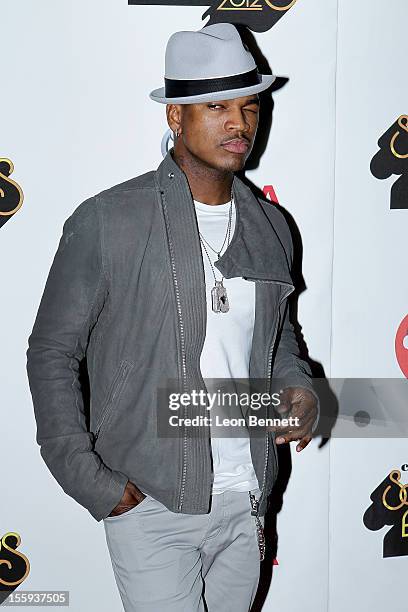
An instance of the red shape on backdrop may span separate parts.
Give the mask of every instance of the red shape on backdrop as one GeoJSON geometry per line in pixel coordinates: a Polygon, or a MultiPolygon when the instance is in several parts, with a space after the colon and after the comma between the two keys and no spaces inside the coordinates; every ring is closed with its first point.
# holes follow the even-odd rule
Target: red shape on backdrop
{"type": "Polygon", "coordinates": [[[274,565],[279,565],[278,560],[275,558],[274,557],[273,564],[274,565]]]}
{"type": "Polygon", "coordinates": [[[408,315],[406,315],[399,325],[396,335],[395,340],[395,351],[398,363],[402,371],[406,378],[408,378],[408,315]]]}
{"type": "Polygon", "coordinates": [[[274,189],[272,185],[265,185],[263,188],[263,193],[267,199],[269,195],[269,199],[274,203],[279,203],[279,202],[274,189]]]}

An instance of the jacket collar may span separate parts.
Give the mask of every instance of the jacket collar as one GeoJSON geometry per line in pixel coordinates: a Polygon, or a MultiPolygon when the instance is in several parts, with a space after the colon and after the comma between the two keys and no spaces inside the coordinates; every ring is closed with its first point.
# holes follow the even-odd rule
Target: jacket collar
{"type": "MultiPolygon", "coordinates": [[[[240,277],[273,281],[293,286],[287,254],[278,235],[276,228],[272,225],[257,198],[241,179],[234,175],[232,187],[237,216],[235,230],[229,246],[220,259],[214,263],[225,278],[240,277]]],[[[191,221],[191,208],[195,212],[193,200],[186,175],[174,160],[170,149],[156,170],[157,179],[161,190],[168,194],[167,200],[171,203],[171,192],[184,193],[182,209],[189,206],[190,210],[183,210],[187,214],[179,219],[180,223],[191,221]]],[[[197,222],[192,229],[199,241],[197,222]]]]}

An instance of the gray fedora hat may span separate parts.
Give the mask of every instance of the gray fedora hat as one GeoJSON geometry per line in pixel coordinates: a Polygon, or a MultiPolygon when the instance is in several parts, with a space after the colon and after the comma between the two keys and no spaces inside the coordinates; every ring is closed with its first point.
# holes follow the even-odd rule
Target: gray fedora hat
{"type": "Polygon", "coordinates": [[[217,23],[205,27],[197,31],[180,31],[172,34],[168,41],[165,56],[165,86],[152,91],[149,95],[152,100],[165,104],[173,103],[184,104],[230,99],[257,93],[267,89],[275,80],[277,76],[260,74],[252,55],[243,43],[236,27],[230,23],[217,23]]]}

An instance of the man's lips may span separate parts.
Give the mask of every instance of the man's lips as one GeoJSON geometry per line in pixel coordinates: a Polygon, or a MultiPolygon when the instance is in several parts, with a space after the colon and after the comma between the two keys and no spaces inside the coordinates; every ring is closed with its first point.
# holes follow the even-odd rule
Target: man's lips
{"type": "Polygon", "coordinates": [[[223,145],[220,145],[225,149],[231,152],[240,154],[244,153],[248,150],[249,144],[249,142],[245,140],[241,139],[234,139],[221,144],[223,145]]]}

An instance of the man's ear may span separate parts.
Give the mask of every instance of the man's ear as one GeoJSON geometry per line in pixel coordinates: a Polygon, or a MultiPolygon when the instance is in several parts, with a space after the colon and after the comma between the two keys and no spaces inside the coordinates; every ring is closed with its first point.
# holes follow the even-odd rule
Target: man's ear
{"type": "Polygon", "coordinates": [[[182,105],[176,104],[166,104],[166,111],[167,121],[170,129],[174,132],[179,131],[181,126],[182,110],[182,105]]]}

